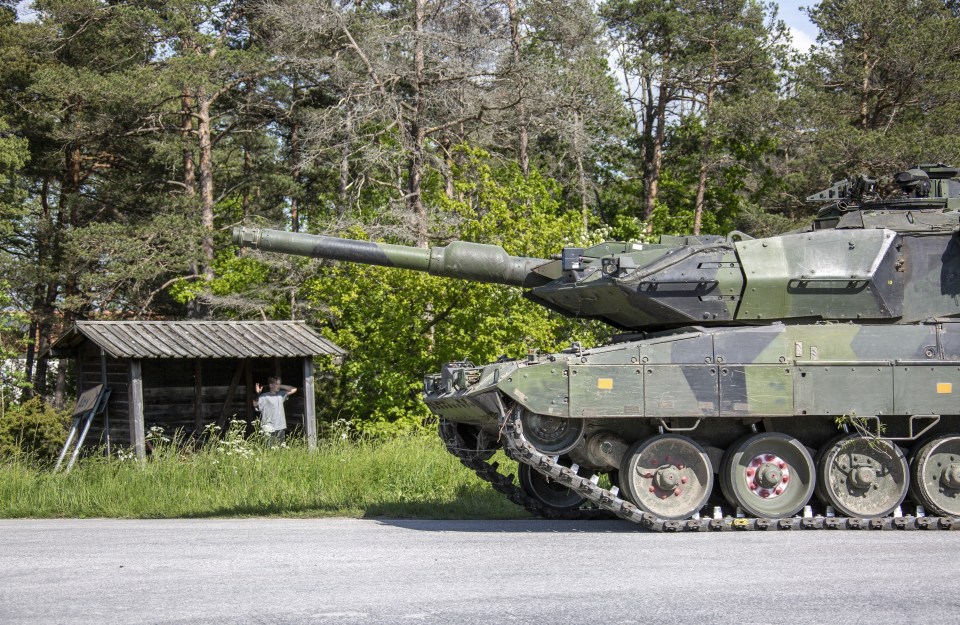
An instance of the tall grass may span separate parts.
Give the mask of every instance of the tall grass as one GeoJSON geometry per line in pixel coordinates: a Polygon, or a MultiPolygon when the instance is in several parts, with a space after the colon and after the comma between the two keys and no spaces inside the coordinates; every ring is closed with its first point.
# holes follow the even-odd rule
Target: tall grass
{"type": "MultiPolygon", "coordinates": [[[[192,450],[154,434],[154,452],[144,463],[124,455],[107,458],[92,456],[80,460],[71,473],[56,473],[23,460],[10,460],[0,463],[0,518],[102,517],[119,518],[165,518],[255,516],[330,516],[414,518],[522,518],[525,513],[499,495],[447,453],[438,437],[423,434],[382,440],[352,440],[337,437],[321,441],[317,450],[308,450],[302,440],[295,439],[282,448],[268,448],[256,439],[246,439],[235,433],[192,450]]],[[[503,457],[498,459],[504,467],[511,463],[503,457]]]]}

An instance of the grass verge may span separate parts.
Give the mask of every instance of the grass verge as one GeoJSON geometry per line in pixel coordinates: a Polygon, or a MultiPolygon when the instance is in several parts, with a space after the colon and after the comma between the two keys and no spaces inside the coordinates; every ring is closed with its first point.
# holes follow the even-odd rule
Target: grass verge
{"type": "MultiPolygon", "coordinates": [[[[12,460],[0,463],[0,518],[55,518],[59,517],[160,518],[263,516],[323,517],[328,516],[452,519],[457,518],[524,518],[527,514],[500,496],[450,455],[436,436],[414,435],[379,441],[324,440],[315,451],[308,450],[302,441],[293,440],[286,447],[270,449],[239,437],[228,437],[189,453],[173,443],[159,443],[147,461],[90,456],[80,461],[70,473],[53,473],[28,462],[12,460]]],[[[511,467],[511,461],[500,456],[501,467],[511,467]]]]}

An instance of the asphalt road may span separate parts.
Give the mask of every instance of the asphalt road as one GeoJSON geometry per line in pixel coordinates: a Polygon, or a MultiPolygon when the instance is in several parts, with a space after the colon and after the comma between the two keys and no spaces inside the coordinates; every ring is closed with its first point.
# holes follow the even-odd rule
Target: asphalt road
{"type": "Polygon", "coordinates": [[[827,531],[661,535],[639,532],[625,522],[467,521],[408,521],[332,519],[246,519],[238,520],[90,520],[0,521],[0,624],[88,624],[407,623],[416,624],[565,623],[830,624],[960,623],[960,600],[956,583],[960,569],[960,532],[911,532],[827,531]]]}

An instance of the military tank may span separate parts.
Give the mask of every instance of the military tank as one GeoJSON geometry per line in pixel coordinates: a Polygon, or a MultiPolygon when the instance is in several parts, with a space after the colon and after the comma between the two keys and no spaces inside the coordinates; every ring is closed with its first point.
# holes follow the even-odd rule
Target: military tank
{"type": "Polygon", "coordinates": [[[755,239],[739,231],[723,236],[661,236],[658,242],[607,242],[587,248],[565,248],[553,259],[513,257],[497,246],[463,242],[427,249],[242,227],[233,232],[236,245],[275,252],[423,271],[434,275],[521,287],[526,298],[563,315],[601,320],[621,331],[608,345],[587,349],[576,343],[558,353],[532,353],[523,359],[476,365],[467,360],[449,363],[424,379],[424,401],[438,417],[446,448],[493,487],[538,516],[578,518],[612,514],[658,531],[743,529],[960,527],[960,168],[927,164],[896,175],[888,193],[865,174],[846,180],[807,199],[824,204],[808,227],[778,236],[755,239]],[[489,460],[500,447],[519,462],[517,482],[489,460]]]}

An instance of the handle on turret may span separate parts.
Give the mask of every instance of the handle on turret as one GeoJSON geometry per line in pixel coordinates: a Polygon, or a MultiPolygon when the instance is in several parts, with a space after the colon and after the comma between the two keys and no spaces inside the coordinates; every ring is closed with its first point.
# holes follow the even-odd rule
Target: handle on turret
{"type": "Polygon", "coordinates": [[[509,256],[502,247],[459,241],[444,247],[422,248],[281,231],[237,226],[233,230],[233,242],[237,245],[266,251],[422,271],[438,276],[517,286],[534,287],[550,281],[546,278],[532,271],[549,260],[509,256]]]}

